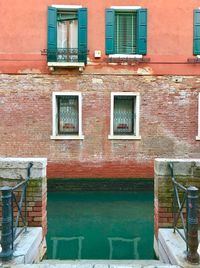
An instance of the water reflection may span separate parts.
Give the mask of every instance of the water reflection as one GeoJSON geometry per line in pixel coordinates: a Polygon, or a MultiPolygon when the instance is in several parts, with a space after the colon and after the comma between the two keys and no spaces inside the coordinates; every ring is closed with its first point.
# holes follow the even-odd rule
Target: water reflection
{"type": "MultiPolygon", "coordinates": [[[[116,252],[116,249],[123,251],[125,246],[124,243],[126,244],[128,243],[132,246],[133,259],[140,259],[138,248],[138,244],[141,239],[140,237],[132,238],[112,237],[108,237],[107,239],[109,243],[109,259],[115,259],[114,255],[116,255],[115,250],[116,252]]],[[[83,243],[84,237],[81,236],[77,237],[52,237],[51,239],[53,244],[52,245],[53,249],[52,250],[52,258],[54,259],[58,259],[59,257],[57,253],[61,250],[63,250],[62,246],[61,246],[61,242],[64,242],[64,248],[66,251],[71,249],[70,248],[69,242],[73,241],[78,242],[77,245],[77,253],[75,257],[75,259],[80,260],[82,259],[82,253],[83,243]],[[59,250],[59,246],[62,247],[59,250]]]]}
{"type": "Polygon", "coordinates": [[[151,259],[154,257],[153,248],[153,193],[149,192],[82,192],[66,192],[54,193],[50,192],[48,195],[48,222],[47,245],[47,258],[60,259],[151,259]]]}
{"type": "MultiPolygon", "coordinates": [[[[85,237],[79,236],[81,237],[52,237],[51,239],[53,242],[53,246],[52,255],[53,259],[57,259],[58,257],[57,253],[58,251],[59,243],[57,242],[66,241],[64,242],[73,241],[78,241],[77,254],[77,255],[76,259],[80,260],[82,256],[82,242],[84,238],[85,237]]],[[[65,249],[67,249],[67,243],[65,243],[66,245],[65,249]]]]}
{"type": "Polygon", "coordinates": [[[125,249],[124,248],[124,243],[130,243],[133,248],[132,253],[133,251],[133,259],[140,259],[139,253],[138,250],[138,244],[141,239],[142,238],[138,237],[130,239],[119,237],[110,237],[108,238],[109,242],[109,259],[116,259],[114,258],[113,257],[113,253],[115,250],[115,248],[120,247],[120,244],[122,248],[121,250],[125,249]]]}

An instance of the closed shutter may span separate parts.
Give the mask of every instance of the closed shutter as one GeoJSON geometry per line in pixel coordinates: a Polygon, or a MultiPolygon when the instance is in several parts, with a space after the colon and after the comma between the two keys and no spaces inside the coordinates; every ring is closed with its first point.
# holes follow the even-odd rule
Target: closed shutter
{"type": "Polygon", "coordinates": [[[143,8],[142,9],[138,9],[137,14],[137,54],[139,54],[146,55],[147,51],[147,9],[143,8]]]}
{"type": "Polygon", "coordinates": [[[106,54],[114,54],[114,48],[115,40],[114,42],[115,28],[115,11],[112,9],[106,9],[106,27],[105,31],[106,35],[106,41],[105,39],[106,45],[106,54]]]}
{"type": "Polygon", "coordinates": [[[81,62],[87,63],[87,8],[82,8],[78,9],[78,61],[81,62]]]}
{"type": "Polygon", "coordinates": [[[136,12],[116,12],[115,21],[115,53],[120,54],[135,54],[136,52],[136,12]]]}
{"type": "Polygon", "coordinates": [[[194,12],[194,32],[193,49],[193,54],[196,55],[200,55],[200,9],[195,9],[194,12]]]}
{"type": "Polygon", "coordinates": [[[57,9],[53,7],[48,7],[48,29],[47,46],[48,51],[47,54],[47,58],[48,62],[56,62],[56,58],[57,42],[57,9]]]}

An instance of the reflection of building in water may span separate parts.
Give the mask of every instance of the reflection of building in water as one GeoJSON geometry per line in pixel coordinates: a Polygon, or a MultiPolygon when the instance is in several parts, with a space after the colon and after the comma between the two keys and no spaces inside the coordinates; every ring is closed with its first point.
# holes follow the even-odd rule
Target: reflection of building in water
{"type": "Polygon", "coordinates": [[[109,259],[113,259],[113,253],[115,249],[115,246],[113,244],[114,241],[118,247],[120,247],[119,243],[121,242],[128,243],[132,243],[133,245],[133,258],[135,259],[139,259],[138,244],[141,239],[140,237],[132,238],[128,239],[130,238],[114,237],[108,237],[109,243],[109,259]]]}
{"type": "Polygon", "coordinates": [[[53,250],[52,255],[53,259],[56,259],[58,256],[57,255],[59,243],[60,240],[60,242],[62,241],[66,242],[66,250],[67,248],[67,242],[72,241],[78,241],[77,256],[76,260],[77,259],[81,259],[82,253],[82,242],[84,238],[85,237],[80,236],[78,237],[52,237],[51,239],[53,242],[53,250]]]}

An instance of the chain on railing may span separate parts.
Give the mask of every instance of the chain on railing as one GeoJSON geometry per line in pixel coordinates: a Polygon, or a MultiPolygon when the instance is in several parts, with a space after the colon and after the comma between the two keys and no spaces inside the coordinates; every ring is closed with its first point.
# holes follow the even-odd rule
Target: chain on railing
{"type": "Polygon", "coordinates": [[[17,238],[22,232],[27,230],[27,210],[26,193],[28,182],[30,178],[30,173],[33,163],[29,162],[27,169],[27,175],[26,179],[15,186],[11,187],[6,186],[1,188],[2,196],[2,221],[1,242],[1,246],[2,250],[0,254],[0,258],[5,261],[10,260],[12,256],[14,248],[14,242],[17,238]],[[20,190],[21,188],[21,195],[19,201],[15,192],[20,190]],[[17,211],[16,219],[14,221],[14,208],[16,205],[17,211]],[[21,220],[22,226],[18,229],[20,218],[21,220]],[[24,204],[24,216],[22,212],[23,209],[24,204]]]}
{"type": "Polygon", "coordinates": [[[174,168],[173,163],[169,163],[169,167],[171,172],[171,176],[173,187],[173,199],[172,206],[173,220],[173,224],[174,232],[178,232],[186,244],[187,256],[187,260],[192,263],[195,264],[199,263],[199,256],[197,251],[198,247],[198,193],[198,189],[193,186],[185,187],[176,181],[174,174],[174,168]],[[183,229],[183,233],[181,232],[180,227],[184,228],[183,229]],[[182,226],[179,225],[180,221],[178,220],[182,220],[181,221],[182,226]],[[186,212],[186,216],[184,216],[184,209],[186,212]],[[178,206],[178,210],[176,209],[178,206]]]}

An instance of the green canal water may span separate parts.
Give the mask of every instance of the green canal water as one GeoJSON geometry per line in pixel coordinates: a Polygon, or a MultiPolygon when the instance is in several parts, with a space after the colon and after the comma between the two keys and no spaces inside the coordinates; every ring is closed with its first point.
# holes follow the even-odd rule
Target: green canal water
{"type": "Polygon", "coordinates": [[[117,191],[115,192],[108,191],[72,192],[48,192],[48,222],[47,245],[47,259],[62,259],[154,259],[153,244],[153,192],[148,191],[128,192],[117,191]]]}

